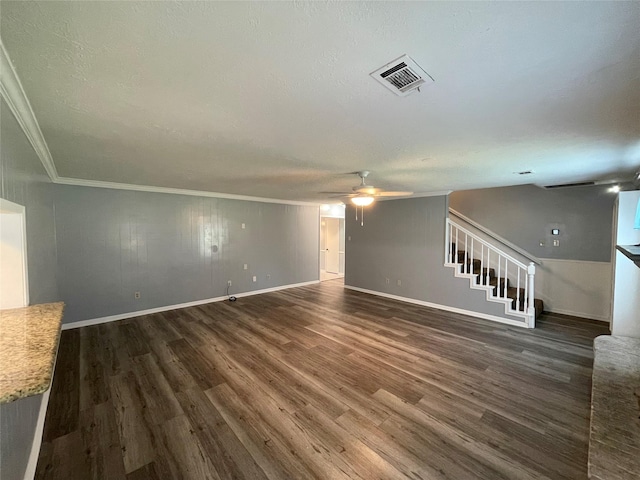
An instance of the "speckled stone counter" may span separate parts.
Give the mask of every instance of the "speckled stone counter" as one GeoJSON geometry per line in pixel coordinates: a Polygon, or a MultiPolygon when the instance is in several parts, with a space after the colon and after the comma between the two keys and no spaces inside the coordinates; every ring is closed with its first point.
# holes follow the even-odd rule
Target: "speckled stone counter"
{"type": "Polygon", "coordinates": [[[7,403],[18,399],[45,392],[50,386],[60,333],[64,303],[50,303],[15,309],[0,310],[0,404],[7,403]]]}
{"type": "Polygon", "coordinates": [[[594,358],[589,456],[589,478],[597,480],[615,480],[640,479],[640,339],[627,337],[605,335],[596,338],[594,342],[595,357],[594,358]]]}

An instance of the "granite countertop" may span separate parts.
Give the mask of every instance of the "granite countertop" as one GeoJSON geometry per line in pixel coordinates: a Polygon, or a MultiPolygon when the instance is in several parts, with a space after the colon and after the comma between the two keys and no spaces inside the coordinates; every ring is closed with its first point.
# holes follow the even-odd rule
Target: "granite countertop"
{"type": "Polygon", "coordinates": [[[45,392],[50,386],[60,334],[64,303],[55,303],[35,305],[23,308],[0,310],[0,405],[22,398],[45,392]]]}
{"type": "Polygon", "coordinates": [[[595,339],[594,344],[595,355],[593,373],[591,420],[589,448],[589,478],[600,480],[615,480],[640,479],[640,338],[603,335],[595,339]]]}

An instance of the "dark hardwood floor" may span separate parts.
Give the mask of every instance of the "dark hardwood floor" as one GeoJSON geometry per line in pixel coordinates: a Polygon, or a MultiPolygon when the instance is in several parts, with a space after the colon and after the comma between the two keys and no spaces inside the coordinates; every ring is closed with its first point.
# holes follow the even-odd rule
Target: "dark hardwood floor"
{"type": "Polygon", "coordinates": [[[535,330],[520,329],[342,289],[341,281],[329,281],[318,285],[162,313],[63,332],[46,421],[36,478],[47,479],[322,479],[586,479],[593,337],[608,332],[604,324],[542,315],[535,330]]]}

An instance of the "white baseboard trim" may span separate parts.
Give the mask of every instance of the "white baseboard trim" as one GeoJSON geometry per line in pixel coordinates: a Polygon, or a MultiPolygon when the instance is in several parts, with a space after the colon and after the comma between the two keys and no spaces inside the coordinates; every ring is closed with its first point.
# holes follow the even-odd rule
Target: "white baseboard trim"
{"type": "Polygon", "coordinates": [[[602,316],[595,315],[587,313],[568,310],[558,309],[554,308],[553,310],[549,310],[548,313],[552,314],[554,313],[578,317],[586,319],[599,321],[607,323],[610,323],[610,318],[602,316]]]}
{"type": "MultiPolygon", "coordinates": [[[[222,296],[189,302],[164,306],[145,310],[130,312],[109,316],[85,320],[70,323],[62,325],[62,330],[66,330],[78,328],[116,321],[146,315],[172,310],[202,305],[215,302],[228,300],[228,296],[222,296]]],[[[231,294],[237,298],[240,298],[294,288],[320,283],[320,279],[311,281],[285,285],[258,290],[231,294]]]]}
{"type": "Polygon", "coordinates": [[[352,286],[345,285],[344,288],[360,292],[383,297],[405,302],[442,310],[454,313],[462,314],[481,319],[493,321],[519,327],[528,328],[526,321],[518,321],[487,314],[467,310],[458,308],[424,301],[407,297],[403,297],[382,292],[374,291],[352,286]]]}
{"type": "Polygon", "coordinates": [[[26,470],[25,471],[24,480],[33,480],[35,476],[41,446],[46,415],[51,389],[51,385],[42,395],[40,407],[31,449],[26,470]]]}

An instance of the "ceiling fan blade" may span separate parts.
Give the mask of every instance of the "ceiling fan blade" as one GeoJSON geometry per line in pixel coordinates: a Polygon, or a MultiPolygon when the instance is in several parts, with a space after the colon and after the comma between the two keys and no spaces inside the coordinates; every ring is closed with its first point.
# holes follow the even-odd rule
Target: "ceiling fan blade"
{"type": "Polygon", "coordinates": [[[415,192],[405,191],[383,191],[379,193],[378,192],[377,196],[386,197],[407,196],[411,195],[415,192]]]}
{"type": "Polygon", "coordinates": [[[348,198],[352,197],[357,196],[357,195],[349,193],[343,192],[320,192],[325,195],[329,198],[348,198]]]}
{"type": "Polygon", "coordinates": [[[377,195],[381,193],[382,189],[374,187],[375,186],[363,185],[365,186],[361,186],[353,187],[353,191],[359,194],[368,195],[377,195]]]}

